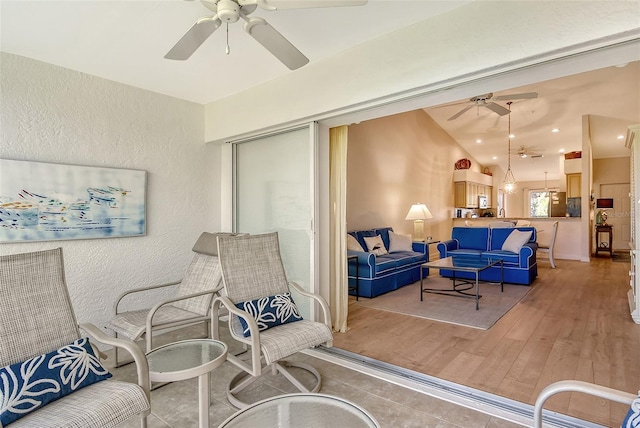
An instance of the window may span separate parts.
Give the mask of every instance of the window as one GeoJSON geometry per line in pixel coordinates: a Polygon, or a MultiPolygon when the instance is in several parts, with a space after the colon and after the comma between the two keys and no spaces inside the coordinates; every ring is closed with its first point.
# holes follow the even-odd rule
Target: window
{"type": "Polygon", "coordinates": [[[548,217],[550,216],[549,208],[550,204],[550,192],[547,190],[531,190],[529,194],[530,194],[530,209],[529,216],[533,218],[548,217]]]}

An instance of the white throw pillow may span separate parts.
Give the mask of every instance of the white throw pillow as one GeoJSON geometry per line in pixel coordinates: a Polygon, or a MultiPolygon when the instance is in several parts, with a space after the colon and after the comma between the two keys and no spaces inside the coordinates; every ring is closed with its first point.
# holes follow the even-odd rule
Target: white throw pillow
{"type": "Polygon", "coordinates": [[[355,237],[350,234],[347,234],[347,240],[346,244],[348,250],[364,252],[365,251],[355,237]]]}
{"type": "Polygon", "coordinates": [[[412,244],[412,239],[411,235],[407,235],[399,234],[389,231],[389,241],[390,246],[389,251],[391,253],[395,252],[408,251],[413,251],[412,244]]]}
{"type": "Polygon", "coordinates": [[[523,245],[528,242],[532,235],[532,231],[521,231],[514,229],[509,235],[502,245],[502,250],[511,252],[518,253],[523,245]]]}
{"type": "Polygon", "coordinates": [[[368,249],[368,251],[376,255],[381,255],[388,254],[387,250],[384,244],[380,235],[377,235],[373,237],[364,237],[364,239],[368,249]]]}

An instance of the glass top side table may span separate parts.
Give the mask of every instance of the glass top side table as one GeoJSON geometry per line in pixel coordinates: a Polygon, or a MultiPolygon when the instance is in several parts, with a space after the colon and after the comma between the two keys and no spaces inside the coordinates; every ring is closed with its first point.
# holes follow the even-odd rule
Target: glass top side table
{"type": "Polygon", "coordinates": [[[323,394],[300,393],[277,396],[263,400],[237,412],[221,424],[218,428],[234,428],[260,426],[286,428],[305,427],[324,428],[346,427],[353,428],[380,428],[378,422],[365,410],[355,404],[341,398],[323,394]]]}
{"type": "Polygon", "coordinates": [[[225,362],[228,350],[226,344],[220,341],[209,339],[195,339],[176,342],[153,349],[146,354],[149,366],[149,377],[152,382],[173,382],[198,377],[199,415],[199,427],[204,428],[209,428],[210,384],[210,372],[225,362]]]}

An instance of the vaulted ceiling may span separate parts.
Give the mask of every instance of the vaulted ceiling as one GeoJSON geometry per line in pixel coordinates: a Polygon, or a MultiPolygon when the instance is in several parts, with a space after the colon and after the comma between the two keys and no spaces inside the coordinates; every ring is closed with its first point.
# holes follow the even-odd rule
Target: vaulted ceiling
{"type": "MultiPolygon", "coordinates": [[[[544,180],[546,171],[549,179],[559,179],[562,172],[560,165],[566,152],[582,150],[583,117],[588,116],[588,131],[592,146],[593,158],[625,157],[631,154],[624,144],[624,137],[629,125],[640,123],[640,61],[529,85],[495,92],[494,97],[534,92],[538,97],[531,99],[514,99],[510,106],[511,114],[501,116],[485,106],[478,106],[468,99],[440,106],[428,108],[426,112],[479,162],[484,165],[500,165],[505,171],[507,164],[509,115],[511,118],[511,163],[516,179],[526,181],[544,180]],[[467,106],[473,106],[456,119],[448,120],[467,106]]],[[[506,101],[494,101],[505,108],[509,107],[506,101]]]]}

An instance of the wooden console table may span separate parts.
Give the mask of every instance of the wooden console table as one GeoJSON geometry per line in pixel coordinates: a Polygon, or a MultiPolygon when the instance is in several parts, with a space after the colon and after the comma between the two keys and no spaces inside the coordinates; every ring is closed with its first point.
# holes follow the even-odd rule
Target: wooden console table
{"type": "Polygon", "coordinates": [[[595,255],[598,256],[598,253],[602,252],[609,253],[610,258],[612,255],[612,225],[597,225],[596,228],[596,250],[595,255]],[[601,234],[608,234],[608,240],[601,240],[600,237],[601,234]]]}

